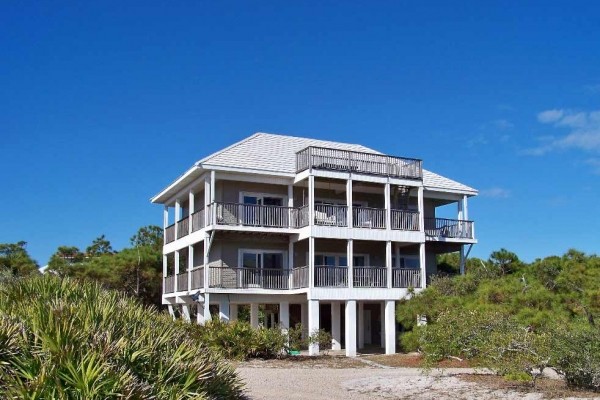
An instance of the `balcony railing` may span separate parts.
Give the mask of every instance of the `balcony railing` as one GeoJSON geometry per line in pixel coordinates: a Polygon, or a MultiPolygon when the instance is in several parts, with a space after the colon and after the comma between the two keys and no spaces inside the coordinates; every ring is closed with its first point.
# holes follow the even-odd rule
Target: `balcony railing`
{"type": "Polygon", "coordinates": [[[301,228],[309,225],[310,221],[309,213],[309,209],[308,205],[304,205],[304,206],[291,210],[292,220],[292,227],[301,228]]]}
{"type": "Polygon", "coordinates": [[[315,218],[314,224],[324,226],[334,226],[343,227],[348,226],[347,221],[347,205],[342,205],[315,204],[314,218],[315,218]]]}
{"type": "Polygon", "coordinates": [[[222,225],[266,227],[286,228],[295,226],[290,222],[294,222],[294,217],[297,210],[291,207],[262,205],[255,205],[235,203],[215,202],[210,205],[210,213],[213,224],[222,225]]]}
{"type": "Polygon", "coordinates": [[[189,217],[186,217],[178,221],[177,228],[177,237],[178,239],[188,235],[189,233],[189,217]]]}
{"type": "Polygon", "coordinates": [[[165,243],[170,243],[174,241],[175,239],[175,224],[173,224],[165,228],[165,243]]]}
{"type": "Polygon", "coordinates": [[[353,283],[354,287],[365,288],[383,288],[387,287],[387,267],[353,267],[353,283]]]}
{"type": "Polygon", "coordinates": [[[202,210],[197,211],[192,214],[192,232],[198,231],[199,230],[205,227],[205,213],[204,209],[200,209],[202,210]]]}
{"type": "Polygon", "coordinates": [[[200,289],[204,287],[204,268],[205,267],[201,266],[193,269],[191,271],[192,276],[191,277],[191,288],[192,290],[196,289],[200,289]]]}
{"type": "Polygon", "coordinates": [[[385,229],[386,225],[386,210],[379,208],[357,207],[353,207],[352,211],[353,213],[353,227],[367,228],[385,229]]]}
{"type": "Polygon", "coordinates": [[[411,287],[416,288],[421,288],[421,273],[420,269],[400,268],[392,268],[392,287],[397,288],[407,288],[411,287]]]}
{"type": "Polygon", "coordinates": [[[213,288],[232,289],[248,289],[255,288],[266,289],[285,290],[289,288],[289,281],[290,271],[287,269],[266,269],[237,267],[217,266],[211,266],[209,270],[209,287],[213,288]]]}
{"type": "Polygon", "coordinates": [[[174,291],[175,276],[173,275],[172,275],[164,278],[164,283],[163,285],[164,293],[173,293],[174,291]]]}
{"type": "Polygon", "coordinates": [[[415,231],[419,231],[419,211],[401,210],[391,209],[391,229],[398,230],[415,231]]]}
{"type": "Polygon", "coordinates": [[[348,287],[348,267],[344,266],[343,267],[329,266],[314,266],[314,287],[348,287]]]}
{"type": "Polygon", "coordinates": [[[179,292],[188,290],[188,273],[186,272],[182,272],[178,274],[177,275],[177,291],[179,292]]]}
{"type": "Polygon", "coordinates": [[[301,266],[303,267],[292,268],[292,289],[304,288],[308,287],[309,279],[309,266],[301,266]]]}
{"type": "Polygon", "coordinates": [[[461,220],[456,220],[440,218],[425,218],[425,234],[430,237],[450,238],[467,239],[473,239],[473,221],[461,220]]]}
{"type": "Polygon", "coordinates": [[[296,172],[298,173],[310,168],[388,176],[401,178],[416,179],[422,179],[422,161],[417,159],[399,157],[370,153],[351,151],[320,147],[310,146],[296,153],[296,172]]]}

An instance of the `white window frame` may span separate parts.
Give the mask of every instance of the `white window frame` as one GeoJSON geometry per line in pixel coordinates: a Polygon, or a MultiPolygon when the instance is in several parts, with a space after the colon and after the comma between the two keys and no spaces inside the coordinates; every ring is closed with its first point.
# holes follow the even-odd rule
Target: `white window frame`
{"type": "Polygon", "coordinates": [[[240,191],[239,194],[239,202],[240,204],[244,204],[243,200],[245,196],[261,198],[264,200],[264,196],[265,197],[279,198],[282,199],[282,207],[285,207],[288,203],[288,196],[284,195],[267,193],[259,192],[254,192],[240,191]]]}
{"type": "MultiPolygon", "coordinates": [[[[261,259],[264,265],[264,255],[266,253],[273,253],[282,254],[283,262],[282,267],[283,271],[288,269],[288,262],[287,251],[283,250],[256,249],[246,248],[239,248],[238,251],[238,268],[242,268],[243,264],[243,253],[250,253],[259,254],[263,255],[261,259]]],[[[264,269],[262,263],[259,269],[264,269]]]]}

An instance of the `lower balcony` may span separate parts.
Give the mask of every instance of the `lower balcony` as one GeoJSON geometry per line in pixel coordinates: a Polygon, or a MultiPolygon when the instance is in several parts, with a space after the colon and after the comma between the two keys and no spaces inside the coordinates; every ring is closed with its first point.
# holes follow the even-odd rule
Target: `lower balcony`
{"type": "Polygon", "coordinates": [[[439,238],[462,239],[474,239],[474,225],[473,221],[463,220],[457,220],[441,218],[425,218],[425,233],[428,238],[439,238]]]}

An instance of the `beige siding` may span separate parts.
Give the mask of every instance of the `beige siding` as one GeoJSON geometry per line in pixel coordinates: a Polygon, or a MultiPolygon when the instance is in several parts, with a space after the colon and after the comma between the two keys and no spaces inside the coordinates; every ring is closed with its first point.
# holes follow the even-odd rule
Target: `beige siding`
{"type": "Polygon", "coordinates": [[[222,181],[217,181],[216,184],[217,189],[216,193],[217,201],[236,203],[240,202],[240,193],[244,192],[261,193],[270,194],[284,197],[284,206],[287,195],[287,186],[283,185],[265,184],[249,182],[233,181],[224,180],[222,181]]]}

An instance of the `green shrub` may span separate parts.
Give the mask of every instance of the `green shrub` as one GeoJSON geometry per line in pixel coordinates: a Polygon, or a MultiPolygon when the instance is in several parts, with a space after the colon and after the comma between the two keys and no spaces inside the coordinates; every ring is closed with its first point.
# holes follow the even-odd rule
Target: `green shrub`
{"type": "Polygon", "coordinates": [[[420,348],[420,344],[419,340],[420,336],[419,328],[415,328],[414,330],[406,332],[400,335],[400,351],[405,353],[418,351],[420,348]]]}
{"type": "Polygon", "coordinates": [[[556,370],[564,376],[566,381],[569,386],[582,388],[600,391],[600,329],[592,327],[582,326],[573,328],[556,330],[553,335],[552,358],[552,364],[556,370]]]}
{"type": "Polygon", "coordinates": [[[243,398],[242,385],[232,368],[221,361],[220,357],[193,338],[196,327],[190,324],[174,321],[165,314],[144,306],[120,293],[102,289],[99,284],[59,278],[51,275],[8,281],[0,284],[0,398],[55,399],[144,399],[243,398]]]}
{"type": "Polygon", "coordinates": [[[319,350],[324,353],[327,354],[330,349],[331,351],[332,341],[332,335],[324,329],[320,329],[315,331],[308,336],[307,341],[308,345],[315,344],[319,346],[319,350]]]}
{"type": "Polygon", "coordinates": [[[229,359],[243,360],[254,357],[267,358],[273,358],[282,356],[286,352],[288,340],[287,336],[278,328],[266,328],[260,327],[255,329],[249,323],[241,321],[223,322],[217,319],[214,319],[203,326],[196,326],[196,336],[201,342],[205,343],[214,351],[229,359]]]}

